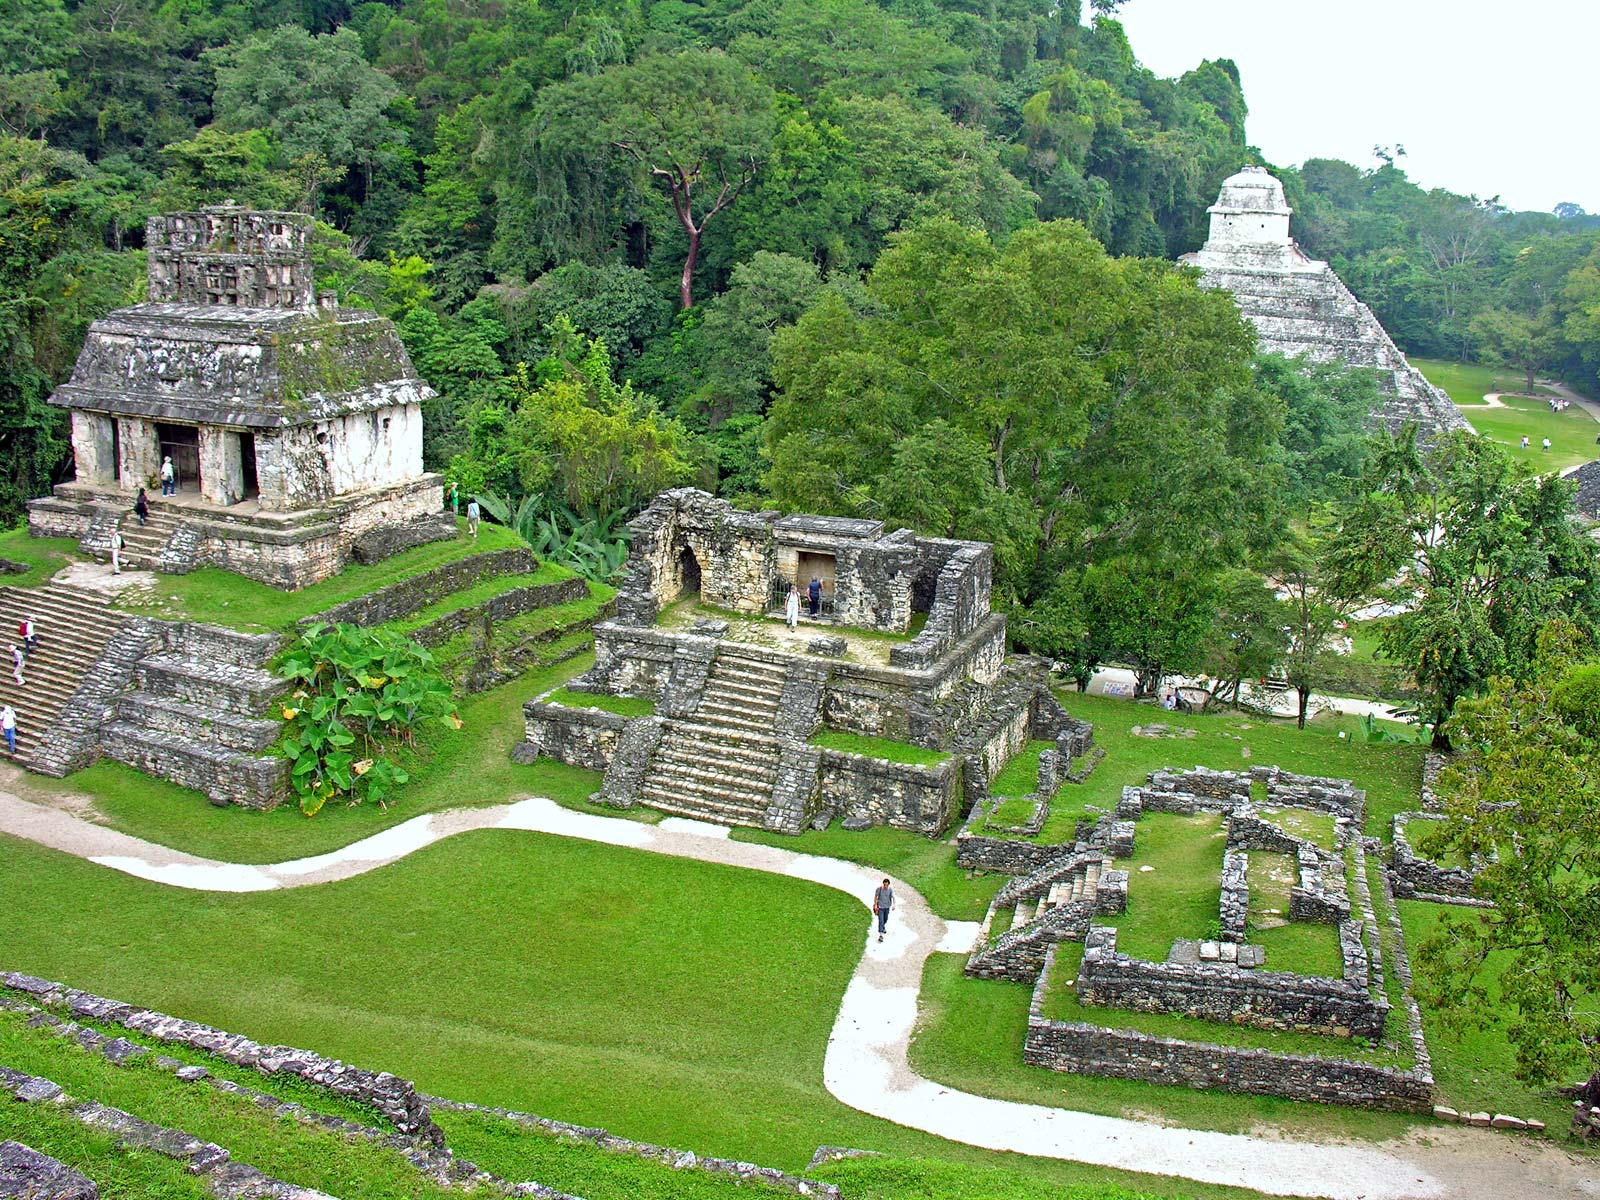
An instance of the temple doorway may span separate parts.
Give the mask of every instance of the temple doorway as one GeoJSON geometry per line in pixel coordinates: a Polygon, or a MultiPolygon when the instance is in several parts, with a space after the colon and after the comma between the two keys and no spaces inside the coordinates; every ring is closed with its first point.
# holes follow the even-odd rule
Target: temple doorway
{"type": "Polygon", "coordinates": [[[685,547],[679,556],[679,573],[680,583],[679,598],[690,596],[698,597],[701,590],[702,574],[700,565],[691,548],[685,547]]]}
{"type": "Polygon", "coordinates": [[[249,432],[242,432],[237,435],[239,440],[242,482],[242,498],[246,500],[259,497],[259,493],[254,434],[249,432]]]}
{"type": "Polygon", "coordinates": [[[821,584],[821,600],[819,616],[831,616],[834,611],[836,595],[836,555],[802,551],[797,554],[797,575],[796,584],[801,594],[802,611],[809,612],[809,589],[812,579],[818,579],[821,584]]]}
{"type": "Polygon", "coordinates": [[[200,491],[199,446],[199,431],[197,427],[156,423],[159,459],[171,457],[174,467],[176,484],[179,491],[200,491]]]}

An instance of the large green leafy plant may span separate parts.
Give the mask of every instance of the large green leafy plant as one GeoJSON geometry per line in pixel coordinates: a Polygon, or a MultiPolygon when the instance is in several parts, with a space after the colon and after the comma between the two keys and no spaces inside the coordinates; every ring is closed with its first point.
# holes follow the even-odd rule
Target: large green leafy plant
{"type": "Polygon", "coordinates": [[[315,815],[332,798],[345,796],[352,805],[369,799],[385,807],[394,787],[408,780],[407,772],[387,754],[400,744],[413,745],[416,730],[430,720],[461,727],[451,689],[434,667],[431,654],[418,643],[398,633],[342,624],[310,627],[284,656],[281,671],[300,685],[282,708],[286,726],[282,746],[293,764],[289,778],[304,814],[315,815]]]}

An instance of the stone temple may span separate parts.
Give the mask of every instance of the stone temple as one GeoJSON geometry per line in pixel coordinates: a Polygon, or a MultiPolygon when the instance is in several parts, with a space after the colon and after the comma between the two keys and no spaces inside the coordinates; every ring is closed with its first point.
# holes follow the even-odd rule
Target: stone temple
{"type": "Polygon", "coordinates": [[[35,535],[77,537],[87,552],[105,556],[113,527],[120,527],[132,564],[175,573],[211,564],[282,588],[301,588],[337,573],[358,553],[362,538],[416,542],[443,535],[441,480],[422,469],[422,405],[433,393],[417,375],[391,322],[370,312],[339,307],[331,292],[318,297],[312,277],[310,216],[225,206],[152,218],[147,227],[149,299],[94,322],[70,378],[50,399],[71,412],[76,479],[30,505],[29,527],[35,535]],[[139,487],[147,488],[153,513],[149,526],[138,527],[130,511],[139,487]],[[175,466],[177,496],[162,497],[159,474],[165,457],[175,466]]]}
{"type": "Polygon", "coordinates": [[[1241,311],[1255,326],[1262,351],[1378,369],[1385,400],[1373,417],[1392,429],[1416,421],[1421,439],[1430,441],[1442,431],[1471,428],[1446,395],[1411,366],[1367,306],[1358,301],[1327,264],[1307,257],[1290,236],[1290,213],[1280,181],[1261,167],[1247,167],[1224,181],[1216,204],[1210,208],[1210,232],[1203,249],[1180,260],[1201,269],[1203,286],[1231,290],[1241,311]]]}
{"type": "Polygon", "coordinates": [[[1035,738],[1059,741],[1068,757],[1088,752],[1089,726],[1067,715],[1051,693],[1042,664],[1005,653],[1006,618],[989,607],[993,552],[987,544],[916,536],[869,520],[743,511],[694,488],[663,492],[632,524],[634,537],[614,616],[594,626],[596,665],[569,685],[525,704],[526,752],[605,772],[598,801],[625,808],[640,804],[683,816],[794,833],[839,817],[849,829],[885,824],[935,837],[971,808],[1006,761],[1035,738]],[[785,592],[821,580],[826,605],[791,631],[783,619],[785,592]]]}

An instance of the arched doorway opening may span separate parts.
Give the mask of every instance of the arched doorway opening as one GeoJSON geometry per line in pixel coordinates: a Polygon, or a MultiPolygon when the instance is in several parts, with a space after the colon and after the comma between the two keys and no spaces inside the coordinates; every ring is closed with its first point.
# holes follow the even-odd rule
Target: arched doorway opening
{"type": "Polygon", "coordinates": [[[685,546],[679,557],[679,577],[680,581],[679,598],[690,597],[698,598],[701,590],[702,578],[701,567],[691,548],[685,546]]]}

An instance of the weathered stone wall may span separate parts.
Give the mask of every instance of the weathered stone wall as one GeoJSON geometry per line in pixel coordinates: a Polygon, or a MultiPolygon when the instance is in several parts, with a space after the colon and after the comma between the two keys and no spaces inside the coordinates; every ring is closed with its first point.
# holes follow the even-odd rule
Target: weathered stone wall
{"type": "Polygon", "coordinates": [[[469,556],[372,592],[300,620],[301,625],[343,623],[372,626],[404,618],[454,593],[472,586],[483,579],[506,574],[527,574],[537,570],[539,563],[531,550],[524,547],[469,556]]]}
{"type": "Polygon", "coordinates": [[[1347,818],[1359,826],[1365,815],[1365,791],[1355,787],[1351,780],[1301,775],[1285,771],[1275,766],[1253,767],[1249,774],[1251,779],[1265,784],[1269,803],[1313,808],[1347,818]]]}
{"type": "Polygon", "coordinates": [[[621,741],[627,718],[604,710],[553,704],[534,698],[523,705],[527,743],[539,754],[569,765],[604,772],[610,765],[621,741]]]}
{"type": "MultiPolygon", "coordinates": [[[[938,572],[936,590],[926,625],[910,643],[893,647],[890,652],[890,665],[910,670],[928,669],[976,629],[991,613],[990,603],[993,560],[992,548],[983,543],[958,543],[945,555],[945,544],[932,549],[945,560],[938,572]]],[[[930,539],[918,539],[919,548],[930,539]]]]}
{"type": "Polygon", "coordinates": [[[1235,943],[1244,943],[1249,905],[1248,858],[1246,853],[1231,849],[1225,852],[1221,872],[1220,921],[1223,940],[1235,943]]]}
{"type": "Polygon", "coordinates": [[[579,576],[547,583],[528,585],[501,593],[480,604],[457,609],[411,631],[409,636],[423,645],[430,647],[439,645],[462,633],[486,617],[492,622],[502,622],[536,610],[579,601],[589,597],[588,583],[579,576]]]}
{"type": "Polygon", "coordinates": [[[356,413],[347,413],[273,432],[258,432],[254,446],[263,509],[286,510],[313,508],[343,494],[387,486],[422,474],[422,420],[420,403],[413,401],[356,413]]]}
{"type": "Polygon", "coordinates": [[[433,1122],[427,1106],[410,1082],[388,1073],[367,1071],[293,1047],[260,1044],[244,1037],[16,972],[0,972],[0,984],[31,996],[41,1007],[86,1019],[118,1025],[158,1041],[190,1046],[265,1075],[286,1075],[371,1107],[393,1122],[398,1131],[416,1137],[437,1149],[445,1148],[443,1134],[433,1122]]]}
{"type": "Polygon", "coordinates": [[[458,537],[456,522],[448,513],[438,513],[430,518],[424,517],[398,524],[377,526],[355,537],[351,544],[351,557],[354,562],[364,565],[372,565],[419,546],[458,537]]]}
{"type": "Polygon", "coordinates": [[[1156,1083],[1404,1111],[1427,1111],[1432,1101],[1432,1075],[1425,1069],[1403,1070],[1343,1059],[1288,1054],[1186,1041],[1080,1023],[1050,1020],[1043,1015],[1045,989],[1053,975],[1053,946],[1034,992],[1024,1045],[1024,1062],[1052,1070],[1156,1083]]]}
{"type": "Polygon", "coordinates": [[[1346,978],[1328,979],[1207,962],[1195,964],[1138,960],[1117,951],[1115,929],[1096,928],[1089,931],[1076,985],[1080,1003],[1153,1012],[1175,1013],[1204,1019],[1376,1039],[1381,1038],[1387,1014],[1387,1000],[1369,995],[1366,958],[1358,922],[1347,922],[1340,931],[1346,966],[1346,978]]]}
{"type": "Polygon", "coordinates": [[[1393,841],[1389,865],[1391,883],[1396,895],[1405,898],[1417,897],[1448,902],[1455,901],[1474,901],[1473,890],[1474,872],[1464,867],[1442,865],[1421,856],[1411,842],[1411,825],[1420,823],[1437,824],[1445,818],[1437,814],[1417,812],[1396,814],[1393,824],[1393,841]]]}
{"type": "Polygon", "coordinates": [[[960,761],[953,758],[936,767],[900,764],[830,749],[821,750],[819,779],[822,804],[848,818],[864,819],[874,825],[886,825],[926,835],[938,834],[949,827],[960,807],[960,761]]]}
{"type": "Polygon", "coordinates": [[[581,679],[586,689],[661,702],[670,675],[678,639],[677,635],[625,624],[619,620],[597,623],[595,627],[595,664],[581,679]]]}

